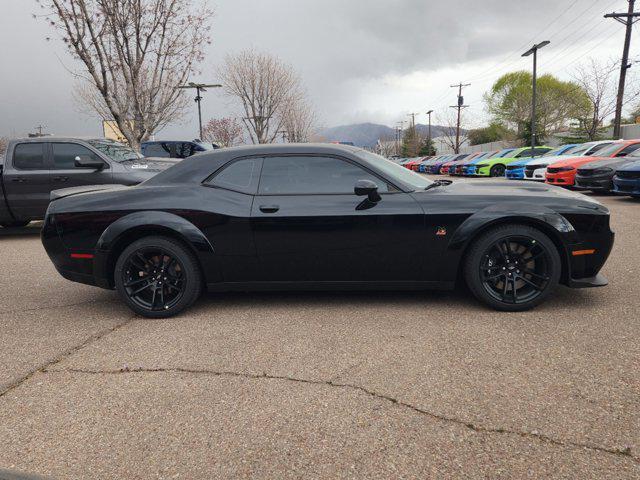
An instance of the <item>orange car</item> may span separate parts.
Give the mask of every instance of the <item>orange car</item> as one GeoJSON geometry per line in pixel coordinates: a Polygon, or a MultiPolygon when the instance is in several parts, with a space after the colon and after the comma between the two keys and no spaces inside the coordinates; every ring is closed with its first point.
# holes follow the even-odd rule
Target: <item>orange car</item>
{"type": "Polygon", "coordinates": [[[545,175],[545,182],[549,184],[564,186],[573,186],[575,182],[575,178],[578,168],[584,164],[606,159],[617,157],[624,157],[640,147],[640,139],[617,141],[598,151],[597,156],[587,156],[571,157],[565,160],[553,163],[548,166],[545,175]]]}

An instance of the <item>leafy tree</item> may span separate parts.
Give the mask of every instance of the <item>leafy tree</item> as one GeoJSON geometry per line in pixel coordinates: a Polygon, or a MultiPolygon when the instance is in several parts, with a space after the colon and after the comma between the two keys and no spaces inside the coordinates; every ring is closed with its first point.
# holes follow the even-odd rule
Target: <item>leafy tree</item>
{"type": "Polygon", "coordinates": [[[407,157],[414,157],[418,156],[421,147],[422,141],[415,127],[416,126],[410,126],[404,130],[402,142],[401,151],[402,156],[407,157]]]}
{"type": "Polygon", "coordinates": [[[499,123],[493,121],[489,126],[481,128],[470,130],[467,135],[470,143],[470,145],[476,145],[510,139],[514,138],[514,133],[499,123]]]}
{"type": "Polygon", "coordinates": [[[432,156],[438,154],[434,144],[433,139],[429,139],[428,137],[423,140],[420,146],[420,148],[418,152],[418,156],[432,156]]]}
{"type": "MultiPolygon", "coordinates": [[[[589,98],[581,86],[573,82],[562,81],[549,74],[538,77],[537,82],[537,99],[536,104],[537,130],[540,138],[551,133],[564,130],[572,119],[584,117],[590,106],[589,98]]],[[[505,127],[516,131],[518,138],[526,138],[525,131],[530,128],[532,93],[532,73],[525,71],[516,71],[504,75],[498,79],[484,97],[489,112],[495,121],[505,127]]]]}

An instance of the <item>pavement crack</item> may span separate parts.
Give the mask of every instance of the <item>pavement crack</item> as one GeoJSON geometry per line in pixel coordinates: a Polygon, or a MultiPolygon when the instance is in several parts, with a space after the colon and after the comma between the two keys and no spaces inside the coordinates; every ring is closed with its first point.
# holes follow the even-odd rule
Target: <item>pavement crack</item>
{"type": "Polygon", "coordinates": [[[640,459],[632,454],[630,447],[620,448],[611,448],[585,443],[557,439],[535,431],[522,431],[505,428],[494,428],[477,425],[471,422],[432,412],[385,394],[379,393],[359,385],[338,382],[332,379],[328,380],[314,380],[280,375],[243,373],[231,371],[203,369],[176,368],[124,368],[116,370],[96,370],[76,368],[56,369],[49,368],[59,362],[51,362],[41,369],[45,373],[72,373],[96,375],[117,375],[141,373],[177,373],[206,375],[222,377],[234,377],[250,379],[267,379],[355,390],[374,398],[386,401],[432,419],[464,427],[477,433],[486,434],[501,434],[517,436],[523,438],[535,440],[560,447],[584,449],[602,453],[624,457],[640,465],[640,459]]]}
{"type": "Polygon", "coordinates": [[[127,319],[111,327],[102,330],[88,337],[80,343],[65,350],[55,357],[45,362],[21,376],[6,384],[0,384],[0,398],[8,393],[18,387],[38,372],[44,372],[89,345],[116,331],[132,322],[136,316],[134,315],[127,319]]]}
{"type": "Polygon", "coordinates": [[[26,308],[14,310],[8,310],[0,311],[0,315],[5,314],[16,314],[28,312],[43,311],[53,310],[79,306],[106,303],[112,301],[112,299],[106,299],[102,300],[94,300],[84,301],[66,304],[47,306],[40,307],[26,308]]]}

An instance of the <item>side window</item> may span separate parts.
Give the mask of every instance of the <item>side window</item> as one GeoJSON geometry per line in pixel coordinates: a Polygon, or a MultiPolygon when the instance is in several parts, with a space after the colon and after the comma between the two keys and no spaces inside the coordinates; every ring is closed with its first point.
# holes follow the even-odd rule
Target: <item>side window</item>
{"type": "Polygon", "coordinates": [[[46,169],[45,164],[45,143],[24,143],[16,145],[14,149],[13,162],[14,167],[18,169],[46,169]]]}
{"type": "Polygon", "coordinates": [[[165,143],[153,143],[145,146],[144,155],[148,157],[160,157],[167,158],[171,155],[168,147],[165,143]]]}
{"type": "Polygon", "coordinates": [[[356,181],[364,179],[370,180],[377,184],[380,193],[389,192],[388,186],[385,182],[358,166],[337,158],[323,157],[288,156],[284,157],[265,157],[260,180],[259,193],[268,195],[289,194],[353,194],[356,181]]]}
{"type": "Polygon", "coordinates": [[[626,156],[631,153],[640,148],[640,142],[639,144],[635,144],[629,145],[616,155],[616,157],[621,157],[626,156]]]}
{"type": "Polygon", "coordinates": [[[53,161],[53,169],[72,169],[76,168],[75,163],[76,158],[101,161],[99,157],[87,148],[81,145],[70,143],[52,143],[53,161]]]}
{"type": "Polygon", "coordinates": [[[262,162],[262,158],[248,158],[235,161],[233,161],[205,182],[205,184],[230,190],[248,194],[256,194],[262,162]]]}
{"type": "Polygon", "coordinates": [[[539,156],[544,154],[550,151],[550,149],[548,148],[534,148],[533,151],[535,156],[539,156]]]}

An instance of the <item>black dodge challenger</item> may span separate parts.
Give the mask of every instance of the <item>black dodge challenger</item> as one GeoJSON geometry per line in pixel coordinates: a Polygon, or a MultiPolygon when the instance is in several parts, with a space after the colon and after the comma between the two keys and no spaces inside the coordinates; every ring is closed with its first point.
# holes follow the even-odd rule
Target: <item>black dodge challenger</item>
{"type": "Polygon", "coordinates": [[[463,280],[477,298],[497,310],[517,311],[532,308],[547,298],[560,283],[572,287],[605,286],[607,282],[599,273],[614,243],[607,208],[587,197],[549,185],[495,181],[472,183],[434,182],[372,153],[354,147],[323,144],[290,144],[231,148],[195,155],[135,187],[101,186],[79,187],[54,191],[42,231],[42,241],[57,270],[69,280],[117,290],[129,307],[142,316],[163,317],[174,315],[192,305],[205,287],[211,291],[317,289],[452,289],[463,280]]]}

